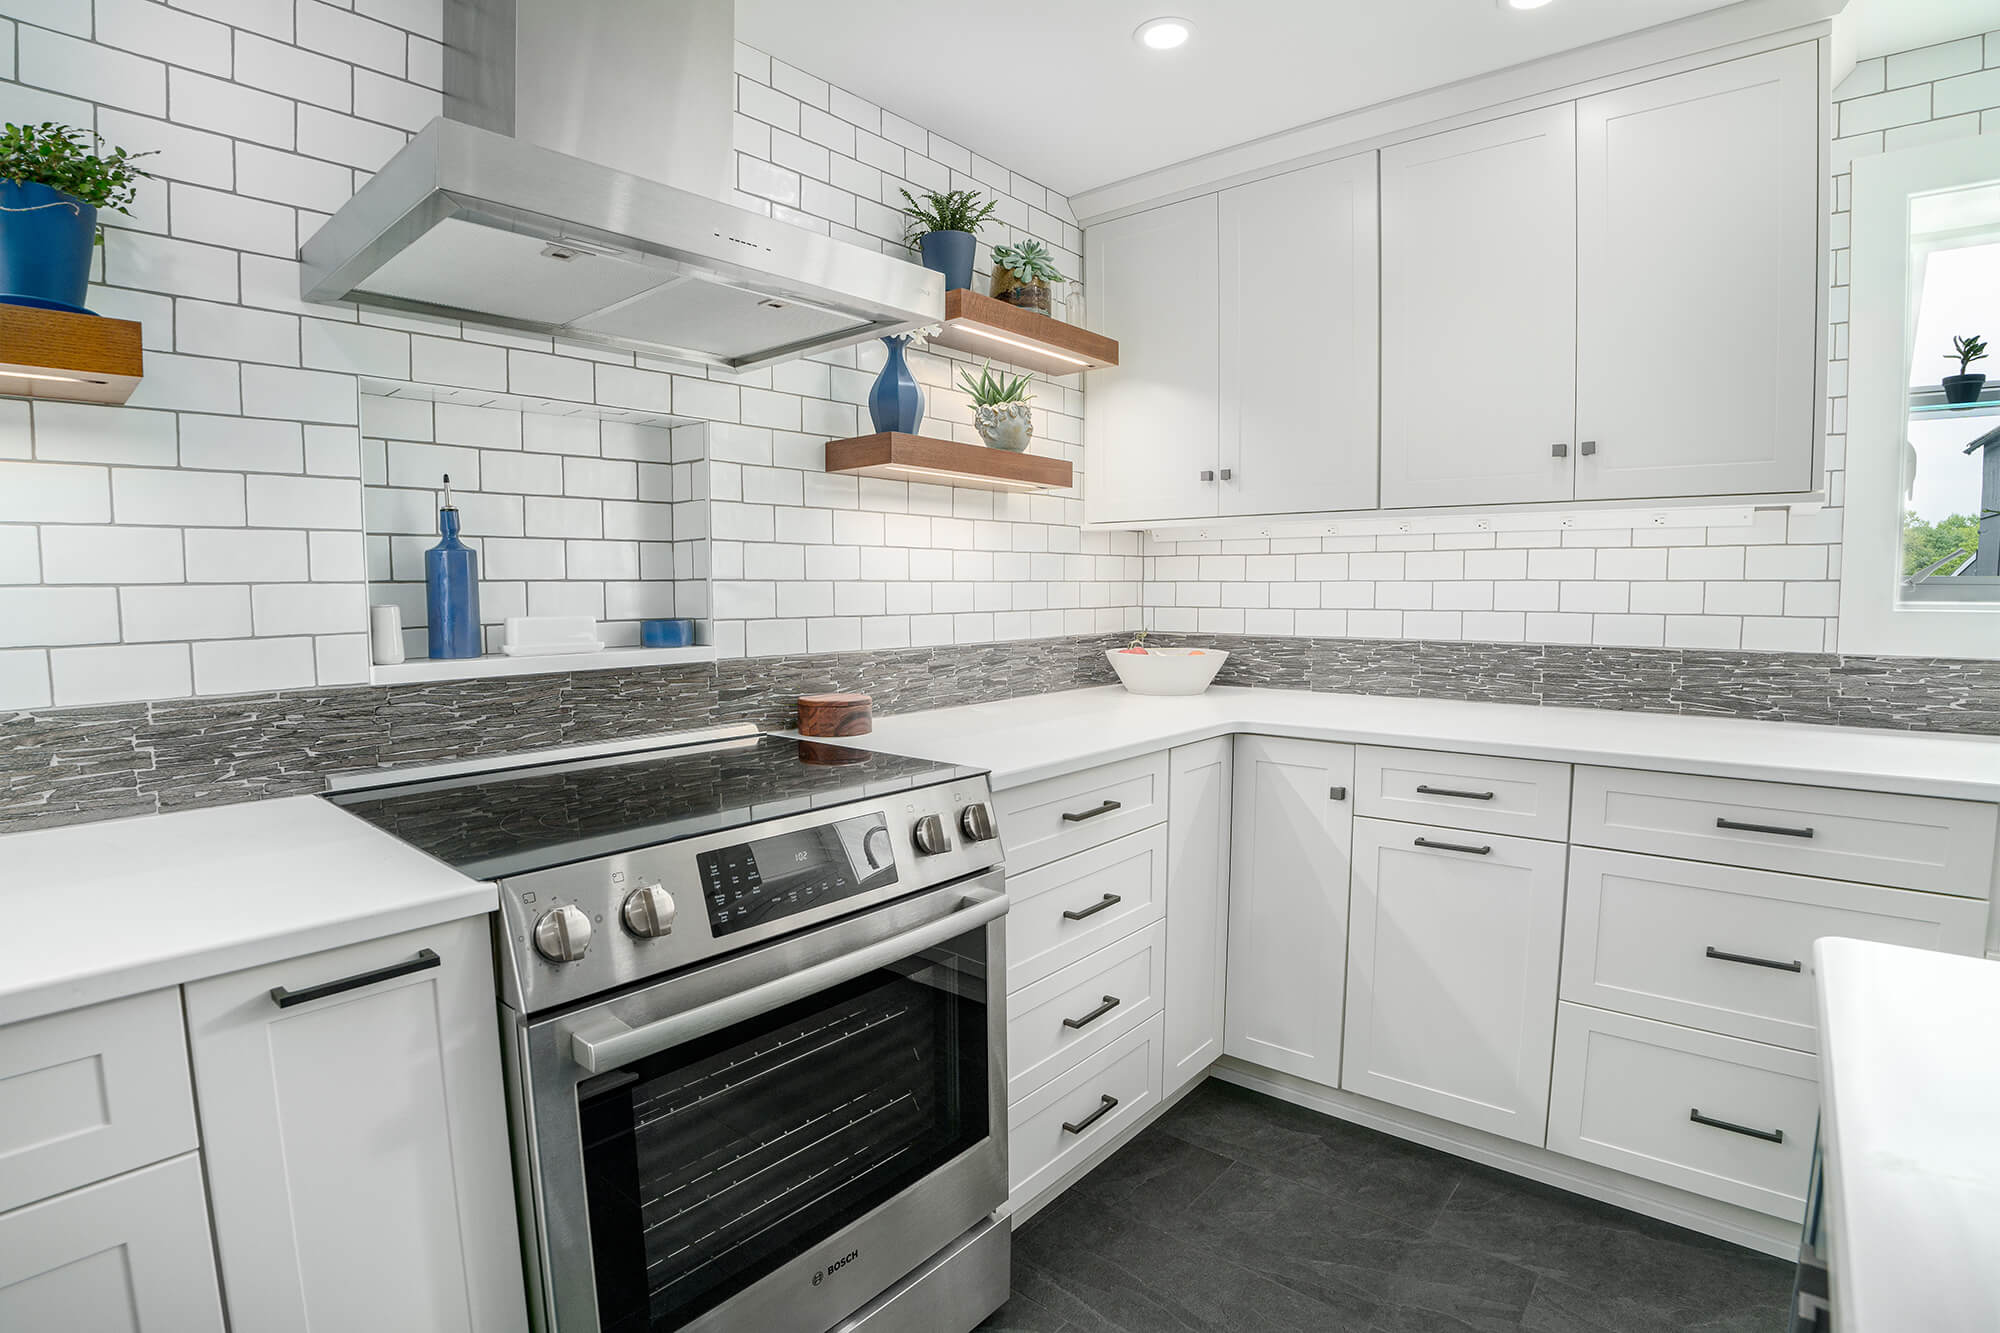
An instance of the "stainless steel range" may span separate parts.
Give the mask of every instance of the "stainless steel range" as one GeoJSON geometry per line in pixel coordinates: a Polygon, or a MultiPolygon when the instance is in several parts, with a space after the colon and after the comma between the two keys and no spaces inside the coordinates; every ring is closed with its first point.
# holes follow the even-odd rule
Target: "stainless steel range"
{"type": "Polygon", "coordinates": [[[976,770],[737,729],[658,748],[477,772],[436,770],[330,799],[501,891],[496,940],[524,1235],[536,1327],[554,1332],[960,1333],[1005,1301],[1008,1275],[1005,1132],[1004,884],[986,777],[976,770]]]}

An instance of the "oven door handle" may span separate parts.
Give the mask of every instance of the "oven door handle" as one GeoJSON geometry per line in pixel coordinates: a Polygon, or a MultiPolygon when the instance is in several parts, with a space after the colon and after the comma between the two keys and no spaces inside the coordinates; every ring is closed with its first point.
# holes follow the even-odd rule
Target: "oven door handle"
{"type": "Polygon", "coordinates": [[[687,1011],[633,1027],[606,1013],[579,1021],[570,1031],[571,1054],[576,1064],[592,1074],[601,1073],[703,1037],[912,956],[1005,914],[1010,903],[1006,892],[996,889],[968,890],[960,907],[943,917],[837,957],[687,1011]]]}

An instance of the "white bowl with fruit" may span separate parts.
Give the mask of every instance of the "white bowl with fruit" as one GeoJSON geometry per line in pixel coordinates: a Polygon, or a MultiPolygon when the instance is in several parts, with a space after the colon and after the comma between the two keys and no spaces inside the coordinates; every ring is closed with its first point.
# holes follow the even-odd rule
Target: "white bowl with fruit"
{"type": "Polygon", "coordinates": [[[1205,692],[1230,654],[1226,651],[1214,649],[1149,647],[1145,643],[1146,634],[1142,632],[1125,648],[1107,651],[1106,655],[1126,690],[1141,695],[1194,695],[1205,692]]]}

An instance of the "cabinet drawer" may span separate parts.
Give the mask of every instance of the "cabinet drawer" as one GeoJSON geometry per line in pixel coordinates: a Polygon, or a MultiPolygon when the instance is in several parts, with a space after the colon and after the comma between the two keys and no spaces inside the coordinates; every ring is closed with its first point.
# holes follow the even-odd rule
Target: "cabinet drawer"
{"type": "Polygon", "coordinates": [[[224,1329],[199,1158],[191,1153],[0,1216],[0,1330],[130,1330],[166,1333],[220,1333],[224,1329]]]}
{"type": "Polygon", "coordinates": [[[1570,778],[1568,765],[1549,762],[1364,746],[1358,750],[1356,770],[1356,811],[1358,815],[1560,841],[1566,837],[1569,822],[1570,778]]]}
{"type": "Polygon", "coordinates": [[[1985,928],[1986,904],[1968,899],[1578,847],[1571,858],[1562,983],[1563,999],[1803,1050],[1816,1050],[1816,1020],[1812,978],[1812,942],[1826,936],[1848,937],[1965,954],[1980,952],[1985,928]]]}
{"type": "Polygon", "coordinates": [[[1034,868],[1166,820],[1168,759],[1164,752],[1072,773],[996,794],[995,799],[1009,874],[1034,868]]]}
{"type": "Polygon", "coordinates": [[[1008,877],[1011,907],[1005,920],[1010,993],[1052,974],[1121,937],[1163,918],[1167,866],[1165,826],[1157,826],[1029,872],[1008,877]]]}
{"type": "Polygon", "coordinates": [[[1588,845],[1982,898],[1990,895],[1998,807],[1985,803],[1633,770],[1581,767],[1576,770],[1572,840],[1588,845]]]}
{"type": "Polygon", "coordinates": [[[0,1212],[194,1149],[197,1137],[179,992],[171,988],[0,1027],[0,1212]]]}
{"type": "Polygon", "coordinates": [[[1157,922],[1010,996],[1008,1007],[1009,1101],[1016,1101],[1092,1053],[1111,1044],[1161,1010],[1165,969],[1165,922],[1157,922]]]}
{"type": "Polygon", "coordinates": [[[1146,1113],[1158,1099],[1162,1072],[1163,1018],[1156,1015],[1136,1030],[1029,1095],[1010,1109],[1009,1148],[1010,1202],[1016,1212],[1096,1148],[1114,1139],[1127,1124],[1146,1113]]]}
{"type": "Polygon", "coordinates": [[[1817,1059],[1799,1052],[1565,1003],[1559,1009],[1547,1147],[1554,1151],[1790,1220],[1802,1220],[1818,1107],[1817,1059]]]}

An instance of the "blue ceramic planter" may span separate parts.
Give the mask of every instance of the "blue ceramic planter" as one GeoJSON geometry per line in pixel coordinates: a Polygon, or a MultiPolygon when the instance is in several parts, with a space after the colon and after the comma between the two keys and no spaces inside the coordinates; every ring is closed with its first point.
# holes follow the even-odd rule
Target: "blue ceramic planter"
{"type": "Polygon", "coordinates": [[[875,431],[916,434],[924,412],[924,396],[905,360],[905,349],[911,335],[894,335],[883,338],[887,351],[885,363],[869,393],[868,406],[875,431]]]}
{"type": "Polygon", "coordinates": [[[950,230],[925,233],[919,240],[922,265],[945,276],[947,290],[970,289],[976,253],[976,238],[972,232],[950,230]]]}
{"type": "Polygon", "coordinates": [[[96,209],[65,193],[39,183],[0,182],[0,303],[83,312],[96,237],[96,209]]]}

